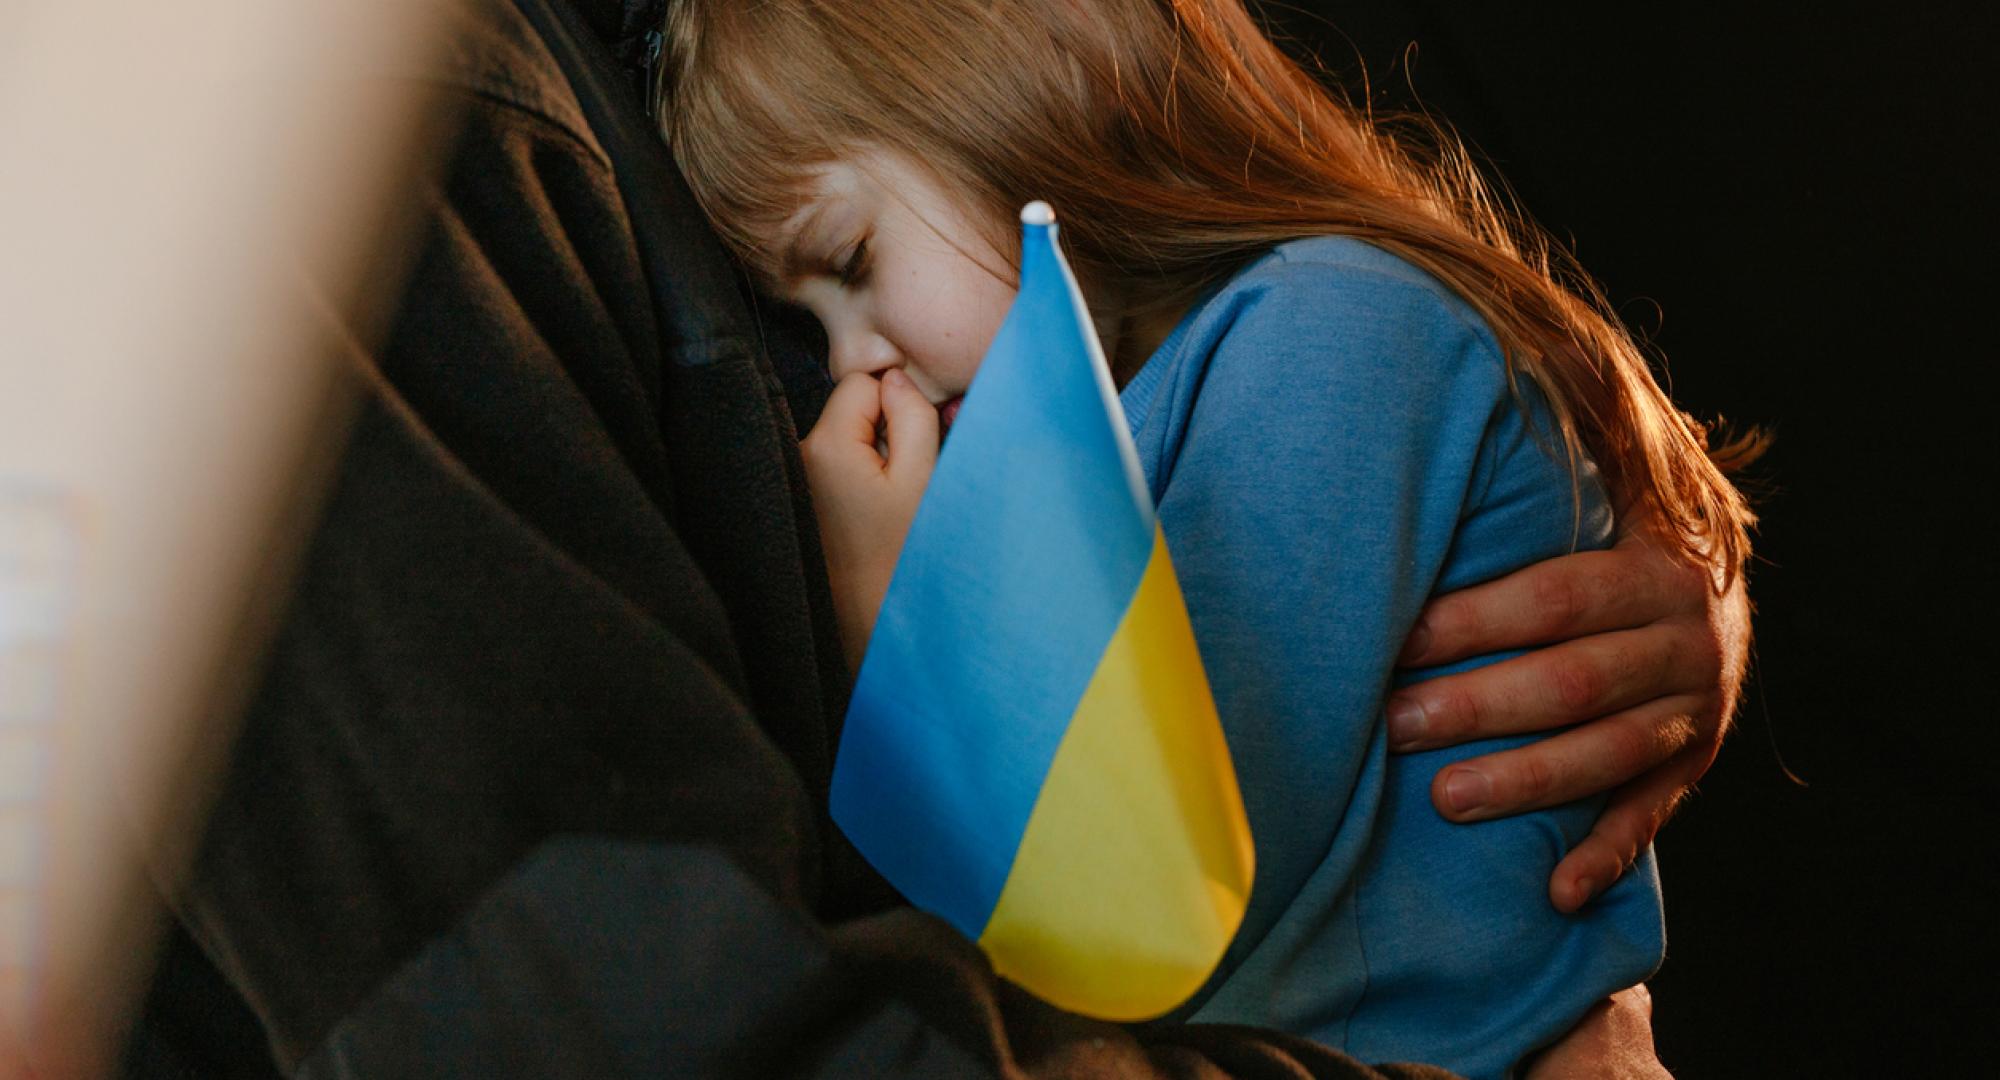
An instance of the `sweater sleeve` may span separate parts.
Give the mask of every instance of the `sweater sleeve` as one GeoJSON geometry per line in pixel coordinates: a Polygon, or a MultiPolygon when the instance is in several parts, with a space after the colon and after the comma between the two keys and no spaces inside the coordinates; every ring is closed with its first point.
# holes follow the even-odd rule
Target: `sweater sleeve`
{"type": "Polygon", "coordinates": [[[1321,864],[1325,849],[1293,838],[1312,835],[1356,844],[1369,823],[1345,819],[1349,802],[1379,774],[1378,715],[1400,644],[1441,572],[1475,479],[1483,434],[1507,407],[1505,372],[1487,334],[1424,282],[1362,266],[1286,262],[1282,253],[1246,273],[1201,313],[1182,346],[1185,352],[1144,430],[1164,530],[1245,789],[1260,860],[1248,926],[1236,950],[1247,950],[1321,864]]]}
{"type": "Polygon", "coordinates": [[[1360,1055],[1430,1060],[1475,1075],[1502,1075],[1523,1053],[1565,1030],[1595,999],[1644,978],[1661,956],[1658,894],[1648,866],[1578,917],[1551,908],[1544,883],[1563,852],[1586,832],[1595,807],[1576,804],[1466,827],[1445,822],[1429,804],[1428,780],[1445,763],[1527,740],[1490,741],[1412,757],[1388,756],[1381,716],[1400,646],[1428,598],[1609,537],[1609,512],[1587,462],[1575,488],[1531,386],[1517,399],[1494,337],[1469,307],[1410,265],[1352,241],[1317,241],[1303,250],[1289,246],[1231,283],[1189,326],[1181,357],[1140,431],[1170,548],[1241,781],[1259,860],[1249,914],[1197,1017],[1263,1024],[1310,1035],[1360,1055]]]}

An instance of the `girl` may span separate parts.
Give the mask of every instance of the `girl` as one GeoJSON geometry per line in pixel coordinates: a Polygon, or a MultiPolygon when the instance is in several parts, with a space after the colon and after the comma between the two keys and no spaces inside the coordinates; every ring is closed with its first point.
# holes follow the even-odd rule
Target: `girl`
{"type": "Polygon", "coordinates": [[[1551,866],[1588,831],[1596,806],[1583,803],[1467,827],[1444,823],[1429,807],[1427,780],[1438,767],[1493,745],[1390,758],[1383,716],[1398,648],[1428,598],[1612,536],[1608,490],[1660,523],[1667,544],[1731,579],[1742,570],[1751,516],[1722,469],[1755,450],[1742,442],[1714,453],[1653,382],[1639,352],[1587,284],[1558,265],[1535,233],[1506,216],[1449,141],[1376,126],[1322,89],[1266,40],[1236,0],[685,0],[668,17],[662,124],[691,186],[721,233],[769,290],[810,308],[826,327],[837,388],[805,447],[846,642],[857,660],[938,445],[1013,295],[1016,208],[1037,197],[1056,205],[1160,513],[1233,754],[1259,856],[1250,910],[1222,966],[1188,1008],[1194,1018],[1286,1027],[1371,1059],[1420,1057],[1474,1076],[1503,1076],[1608,994],[1648,976],[1664,949],[1651,855],[1575,917],[1551,909],[1541,885],[1551,866]]]}

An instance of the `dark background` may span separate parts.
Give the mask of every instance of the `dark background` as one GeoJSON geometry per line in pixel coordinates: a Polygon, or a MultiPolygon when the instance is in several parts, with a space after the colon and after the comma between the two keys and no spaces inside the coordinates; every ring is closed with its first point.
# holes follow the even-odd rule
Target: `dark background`
{"type": "Polygon", "coordinates": [[[2000,743],[1986,686],[1994,669],[1996,590],[1988,523],[2000,484],[1992,329],[1996,233],[1991,209],[2000,41],[1986,12],[1916,4],[1666,8],[1309,0],[1264,5],[1274,24],[1351,88],[1365,63],[1376,106],[1422,103],[1457,127],[1509,181],[1527,209],[1574,249],[1628,321],[1666,354],[1674,396],[1693,413],[1767,426],[1778,442],[1756,474],[1768,488],[1751,591],[1759,608],[1756,664],[1741,725],[1694,800],[1658,842],[1668,901],[1669,961],[1655,982],[1657,1040],[1664,1063],[1682,1076],[2000,1075],[1992,1044],[2000,1014],[1986,977],[1995,970],[2000,871],[1993,827],[2000,743]]]}
{"type": "MultiPolygon", "coordinates": [[[[1987,193],[1994,154],[2000,37],[1975,7],[1833,6],[1643,12],[1622,5],[1450,5],[1409,0],[1299,0],[1264,5],[1275,26],[1352,88],[1365,68],[1376,105],[1424,104],[1458,128],[1606,287],[1620,313],[1668,357],[1673,391],[1685,408],[1773,429],[1778,442],[1757,473],[1769,491],[1752,584],[1760,645],[1741,725],[1696,798],[1659,841],[1668,899],[1669,960],[1654,984],[1660,1055],[1681,1077],[2000,1074],[1988,1050],[2000,1013],[1984,977],[1995,968],[2000,875],[1991,808],[2000,797],[2000,740],[1983,683],[1994,669],[1996,590],[1985,527],[1996,492],[1995,413],[1987,369],[2000,361],[1986,326],[1997,239],[1987,193]]],[[[131,1076],[270,1075],[251,1061],[202,1058],[201,1045],[256,1046],[256,1032],[203,965],[169,961],[134,1040],[131,1076]]]]}

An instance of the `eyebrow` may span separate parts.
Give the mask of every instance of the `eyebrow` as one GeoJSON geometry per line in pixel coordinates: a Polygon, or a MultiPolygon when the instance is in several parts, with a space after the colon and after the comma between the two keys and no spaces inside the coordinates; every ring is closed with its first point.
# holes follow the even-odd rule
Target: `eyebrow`
{"type": "Polygon", "coordinates": [[[806,260],[800,253],[800,239],[811,234],[825,217],[827,204],[824,199],[814,200],[810,209],[806,211],[797,228],[789,232],[781,255],[779,267],[779,284],[788,284],[804,274],[806,260]]]}

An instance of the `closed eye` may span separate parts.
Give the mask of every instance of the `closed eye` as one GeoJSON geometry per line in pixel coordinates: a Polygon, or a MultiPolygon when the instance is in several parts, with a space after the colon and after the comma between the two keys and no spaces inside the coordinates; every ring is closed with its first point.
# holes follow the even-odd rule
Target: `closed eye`
{"type": "Polygon", "coordinates": [[[839,268],[838,278],[842,287],[852,287],[864,280],[869,269],[868,260],[868,246],[867,237],[863,237],[855,246],[852,252],[839,268]]]}

